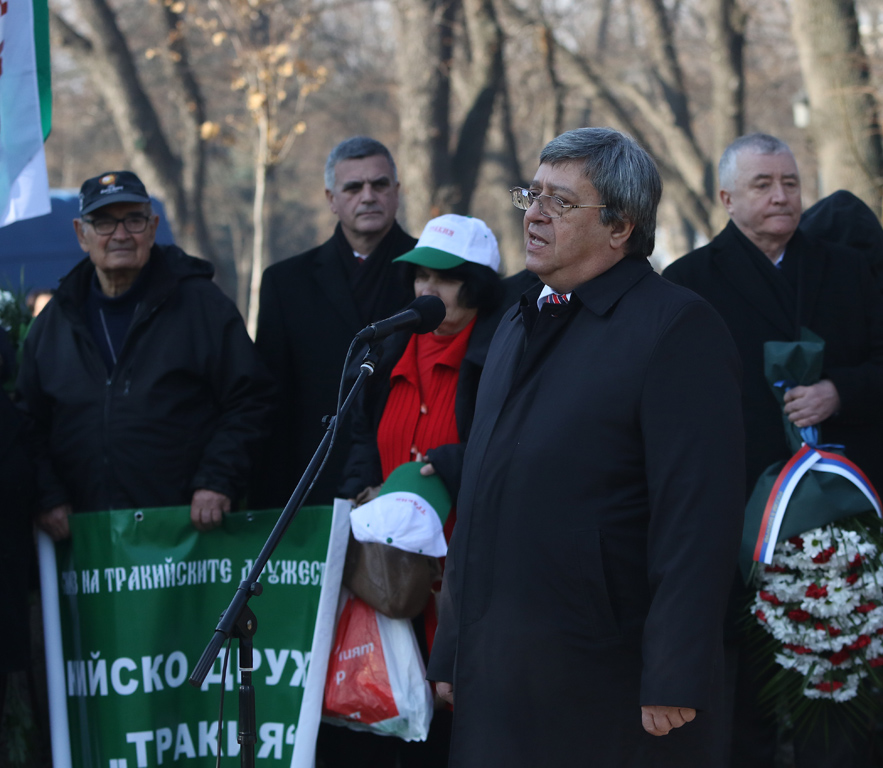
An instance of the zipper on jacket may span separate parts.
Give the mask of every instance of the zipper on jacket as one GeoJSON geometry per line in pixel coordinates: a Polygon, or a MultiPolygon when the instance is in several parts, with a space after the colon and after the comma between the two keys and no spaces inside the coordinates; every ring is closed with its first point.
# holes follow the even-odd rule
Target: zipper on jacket
{"type": "Polygon", "coordinates": [[[103,448],[102,455],[103,477],[101,485],[100,497],[102,501],[99,505],[101,509],[109,508],[110,504],[109,490],[111,487],[111,476],[112,472],[110,464],[109,453],[110,442],[109,427],[110,421],[109,417],[112,392],[113,379],[112,374],[106,378],[105,389],[105,396],[103,420],[103,448]]]}

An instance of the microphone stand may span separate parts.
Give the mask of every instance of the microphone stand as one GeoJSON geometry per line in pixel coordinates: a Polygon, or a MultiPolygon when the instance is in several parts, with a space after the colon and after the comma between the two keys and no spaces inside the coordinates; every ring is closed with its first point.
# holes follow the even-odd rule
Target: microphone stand
{"type": "Polygon", "coordinates": [[[330,419],[323,437],[308,466],[287,503],[247,577],[239,585],[227,609],[222,614],[212,637],[188,680],[195,687],[201,687],[226,639],[232,636],[239,641],[239,667],[241,675],[239,694],[239,731],[237,740],[240,745],[240,768],[255,768],[256,723],[255,692],[252,683],[253,659],[253,637],[257,629],[257,618],[247,604],[250,598],[261,594],[263,588],[258,579],[264,567],[310,491],[328,453],[336,423],[344,418],[368,376],[372,375],[382,353],[382,346],[377,343],[370,346],[361,363],[359,374],[338,413],[330,419]]]}

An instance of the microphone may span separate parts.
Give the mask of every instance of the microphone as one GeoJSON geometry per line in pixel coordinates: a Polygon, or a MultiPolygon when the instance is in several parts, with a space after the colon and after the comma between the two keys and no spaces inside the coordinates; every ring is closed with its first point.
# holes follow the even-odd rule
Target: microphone
{"type": "Polygon", "coordinates": [[[446,312],[444,302],[437,296],[428,295],[416,298],[406,309],[386,319],[373,323],[362,330],[357,334],[356,338],[361,341],[375,340],[384,338],[399,330],[411,330],[415,333],[422,334],[435,330],[445,318],[446,312]]]}

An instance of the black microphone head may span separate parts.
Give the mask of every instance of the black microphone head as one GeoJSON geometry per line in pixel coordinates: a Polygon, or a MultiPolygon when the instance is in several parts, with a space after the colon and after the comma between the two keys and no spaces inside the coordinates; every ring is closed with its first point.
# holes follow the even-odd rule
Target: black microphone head
{"type": "Polygon", "coordinates": [[[413,332],[419,334],[424,334],[436,330],[446,317],[446,309],[444,303],[439,297],[430,295],[417,297],[408,307],[418,313],[421,318],[420,323],[415,327],[413,332]]]}

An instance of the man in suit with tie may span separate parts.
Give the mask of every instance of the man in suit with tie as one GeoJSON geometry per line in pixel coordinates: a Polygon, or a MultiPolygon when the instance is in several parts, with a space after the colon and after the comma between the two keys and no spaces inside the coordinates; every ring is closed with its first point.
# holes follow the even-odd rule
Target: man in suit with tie
{"type": "MultiPolygon", "coordinates": [[[[821,381],[811,386],[798,386],[786,393],[785,415],[798,427],[819,425],[823,442],[845,445],[846,455],[860,466],[879,490],[883,481],[883,453],[880,449],[880,430],[883,419],[883,300],[862,254],[804,233],[799,227],[801,212],[801,185],[796,161],[789,147],[776,137],[756,132],[737,139],[725,150],[719,164],[720,199],[731,217],[726,227],[707,245],[679,259],[665,270],[664,277],[699,294],[715,307],[730,329],[743,363],[743,409],[746,439],[746,491],[750,494],[759,476],[770,464],[790,458],[781,410],[764,375],[764,342],[798,340],[803,326],[825,341],[824,364],[821,381]]],[[[760,685],[751,670],[753,660],[735,631],[746,605],[744,598],[732,600],[728,662],[739,669],[733,730],[732,768],[775,766],[776,732],[774,718],[759,716],[755,695],[760,685]]],[[[857,766],[865,764],[860,746],[852,750],[848,743],[862,741],[850,734],[828,740],[823,728],[795,741],[797,766],[857,766]]],[[[839,225],[846,230],[852,223],[846,218],[839,225]]]]}
{"type": "MultiPolygon", "coordinates": [[[[393,259],[414,248],[416,241],[395,222],[399,201],[399,184],[393,157],[384,145],[370,137],[356,136],[339,143],[331,152],[325,166],[325,193],[330,209],[339,219],[332,238],[317,247],[268,267],[262,279],[256,346],[280,385],[281,405],[250,486],[249,500],[252,509],[284,506],[324,434],[323,417],[335,413],[340,376],[348,348],[354,336],[367,325],[395,313],[413,299],[413,289],[405,283],[401,264],[393,264],[393,259]]],[[[307,502],[313,504],[330,503],[335,495],[339,476],[350,447],[349,425],[342,424],[333,451],[307,502]]]]}
{"type": "Polygon", "coordinates": [[[653,249],[661,181],[653,160],[633,139],[608,128],[583,128],[557,136],[541,153],[539,169],[529,187],[511,189],[513,204],[524,211],[526,267],[540,278],[504,316],[491,345],[479,390],[439,607],[439,624],[427,675],[455,708],[450,765],[464,768],[592,765],[601,768],[711,767],[723,764],[715,718],[722,693],[723,615],[741,533],[744,474],[737,352],[723,323],[706,301],[656,276],[647,260],[653,249]]]}

